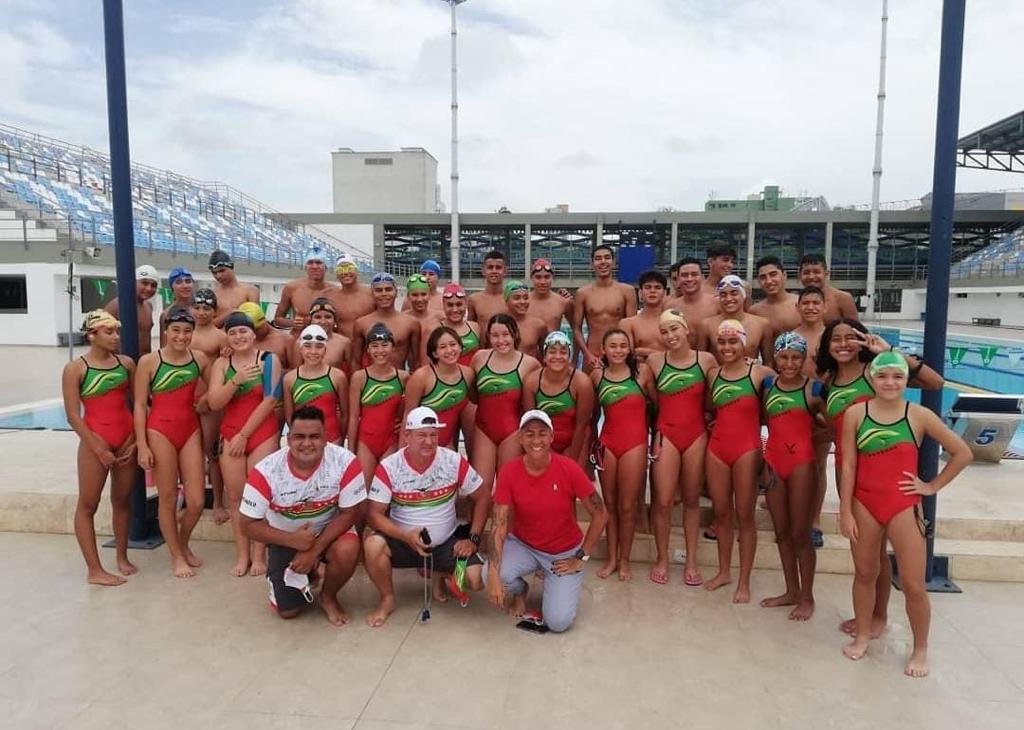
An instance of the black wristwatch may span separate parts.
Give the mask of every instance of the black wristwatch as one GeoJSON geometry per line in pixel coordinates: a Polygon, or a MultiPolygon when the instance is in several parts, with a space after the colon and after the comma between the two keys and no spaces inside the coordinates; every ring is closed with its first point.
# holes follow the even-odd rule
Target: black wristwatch
{"type": "Polygon", "coordinates": [[[481,542],[481,538],[480,534],[476,533],[470,533],[468,539],[477,547],[479,547],[481,542]]]}
{"type": "Polygon", "coordinates": [[[588,561],[590,557],[581,547],[575,552],[574,557],[584,562],[588,561]]]}

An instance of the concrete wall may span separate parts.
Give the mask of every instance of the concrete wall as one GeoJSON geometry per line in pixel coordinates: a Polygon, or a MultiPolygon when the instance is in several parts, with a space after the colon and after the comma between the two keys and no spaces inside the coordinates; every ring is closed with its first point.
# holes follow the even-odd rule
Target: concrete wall
{"type": "Polygon", "coordinates": [[[437,209],[437,161],[427,152],[419,148],[405,148],[397,151],[371,152],[357,152],[345,148],[332,153],[333,190],[334,212],[339,213],[434,213],[437,209]]]}
{"type": "MultiPolygon", "coordinates": [[[[953,287],[950,291],[948,322],[970,323],[973,318],[1000,318],[1002,326],[1024,327],[1024,286],[1009,286],[1005,287],[953,287]]],[[[918,319],[925,310],[926,289],[908,289],[903,292],[902,305],[900,319],[918,319]]]]}

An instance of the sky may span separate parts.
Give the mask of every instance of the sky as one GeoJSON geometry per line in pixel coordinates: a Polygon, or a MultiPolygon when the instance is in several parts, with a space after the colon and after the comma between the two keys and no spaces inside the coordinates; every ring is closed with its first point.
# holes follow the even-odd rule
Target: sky
{"type": "MultiPolygon", "coordinates": [[[[459,6],[461,211],[536,211],[565,202],[573,211],[700,210],[709,196],[734,199],[778,183],[787,194],[824,195],[832,205],[870,201],[878,74],[881,0],[472,0],[459,6]]],[[[331,210],[330,151],[339,147],[376,150],[423,146],[437,158],[443,200],[449,201],[449,8],[440,0],[126,0],[125,17],[129,112],[133,160],[197,178],[225,182],[281,211],[324,212],[331,210]]],[[[107,143],[101,0],[0,0],[0,122],[105,150],[107,143]]],[[[931,189],[939,53],[941,0],[893,0],[890,5],[882,200],[918,198],[931,189]]],[[[970,0],[966,26],[960,130],[965,134],[1020,110],[1024,71],[1018,55],[1024,24],[1021,0],[970,0]]],[[[1021,176],[960,170],[958,191],[1023,187],[1021,176]]]]}

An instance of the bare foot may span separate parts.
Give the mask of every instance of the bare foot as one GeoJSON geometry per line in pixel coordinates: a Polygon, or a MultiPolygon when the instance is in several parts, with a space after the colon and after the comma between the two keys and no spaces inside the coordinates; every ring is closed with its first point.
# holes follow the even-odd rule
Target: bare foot
{"type": "Polygon", "coordinates": [[[704,584],[705,589],[709,591],[713,591],[730,583],[731,581],[731,577],[729,573],[725,573],[719,572],[718,574],[704,584]]]}
{"type": "Polygon", "coordinates": [[[910,658],[905,667],[905,674],[910,677],[918,678],[927,676],[929,673],[929,669],[927,665],[927,649],[914,649],[910,658]]]}
{"type": "Polygon", "coordinates": [[[196,568],[200,567],[204,564],[203,560],[190,549],[186,548],[185,554],[185,558],[188,563],[191,567],[196,568]]]}
{"type": "Polygon", "coordinates": [[[855,661],[864,657],[868,649],[868,641],[856,638],[842,648],[842,650],[844,655],[848,658],[855,661]]]}
{"type": "Polygon", "coordinates": [[[667,584],[669,580],[667,564],[663,563],[658,563],[650,569],[649,578],[652,582],[659,585],[663,585],[667,584]]]}
{"type": "Polygon", "coordinates": [[[253,560],[249,572],[249,576],[261,576],[265,574],[267,570],[267,565],[265,562],[258,560],[253,560]]]}
{"type": "Polygon", "coordinates": [[[633,577],[631,567],[629,561],[621,561],[618,567],[619,579],[620,582],[631,582],[633,577]]]}
{"type": "Polygon", "coordinates": [[[789,613],[789,619],[795,621],[806,621],[810,619],[814,611],[815,605],[813,600],[800,600],[794,609],[789,613]]]}
{"type": "Polygon", "coordinates": [[[512,596],[508,609],[508,614],[515,618],[521,618],[526,610],[526,594],[524,593],[512,596]]]}
{"type": "Polygon", "coordinates": [[[751,599],[749,586],[738,586],[732,599],[732,603],[737,604],[745,604],[749,603],[751,599]]]}
{"type": "Polygon", "coordinates": [[[191,565],[185,557],[172,559],[172,569],[175,576],[179,578],[189,578],[195,575],[191,565]]]}
{"type": "Polygon", "coordinates": [[[101,569],[97,571],[90,571],[87,575],[87,583],[102,586],[118,586],[124,584],[127,580],[122,576],[116,575],[101,569]]]}
{"type": "Polygon", "coordinates": [[[117,558],[117,565],[118,569],[123,576],[130,576],[138,573],[138,568],[126,558],[117,558]]]}
{"type": "Polygon", "coordinates": [[[367,616],[366,623],[372,628],[376,628],[384,625],[388,618],[395,608],[395,601],[393,595],[382,597],[377,609],[367,616]]]}
{"type": "Polygon", "coordinates": [[[691,587],[696,587],[702,585],[704,581],[703,576],[699,569],[696,565],[684,568],[684,584],[691,587]]]}
{"type": "MultiPolygon", "coordinates": [[[[886,618],[872,617],[869,639],[873,640],[878,638],[884,633],[887,622],[886,618]]],[[[854,635],[856,630],[856,620],[852,618],[842,622],[839,626],[840,631],[849,635],[854,635]]]]}
{"type": "Polygon", "coordinates": [[[432,578],[433,588],[433,600],[440,603],[447,603],[449,600],[449,596],[443,581],[442,577],[439,573],[435,573],[432,578]]]}
{"type": "Polygon", "coordinates": [[[249,567],[249,560],[244,558],[239,560],[231,570],[229,574],[239,577],[243,577],[248,573],[249,567]]]}
{"type": "Polygon", "coordinates": [[[319,602],[320,607],[329,623],[335,626],[342,626],[350,622],[350,618],[338,601],[336,597],[325,593],[320,595],[319,602]]]}
{"type": "Polygon", "coordinates": [[[797,602],[797,596],[789,592],[773,597],[766,597],[760,601],[760,606],[766,608],[795,605],[797,602]]]}
{"type": "Polygon", "coordinates": [[[597,571],[597,576],[602,579],[606,579],[618,569],[617,561],[609,560],[602,568],[597,571]]]}
{"type": "Polygon", "coordinates": [[[224,507],[215,505],[213,508],[213,519],[216,525],[221,525],[226,523],[231,519],[228,510],[224,507]]]}

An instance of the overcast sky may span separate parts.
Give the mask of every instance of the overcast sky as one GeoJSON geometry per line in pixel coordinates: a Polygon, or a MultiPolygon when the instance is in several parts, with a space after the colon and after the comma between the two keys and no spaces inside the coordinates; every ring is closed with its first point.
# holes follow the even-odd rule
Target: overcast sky
{"type": "MultiPolygon", "coordinates": [[[[864,203],[870,199],[881,2],[873,0],[472,0],[459,7],[462,211],[536,211],[561,202],[578,211],[605,210],[701,209],[709,196],[740,197],[775,182],[788,193],[824,194],[832,204],[864,203]]],[[[439,160],[439,180],[447,202],[449,166],[449,10],[440,0],[126,0],[126,26],[132,159],[195,177],[226,182],[282,211],[330,211],[330,151],[339,146],[373,150],[422,145],[439,160]]],[[[0,0],[0,121],[78,143],[107,149],[100,0],[0,0]]],[[[892,0],[890,9],[883,201],[918,197],[931,189],[941,0],[892,0]]],[[[960,130],[966,133],[1021,109],[1024,72],[1019,53],[1024,24],[1021,0],[970,0],[967,17],[960,130]]],[[[958,190],[1021,188],[1024,178],[1008,174],[959,171],[958,190]]]]}

